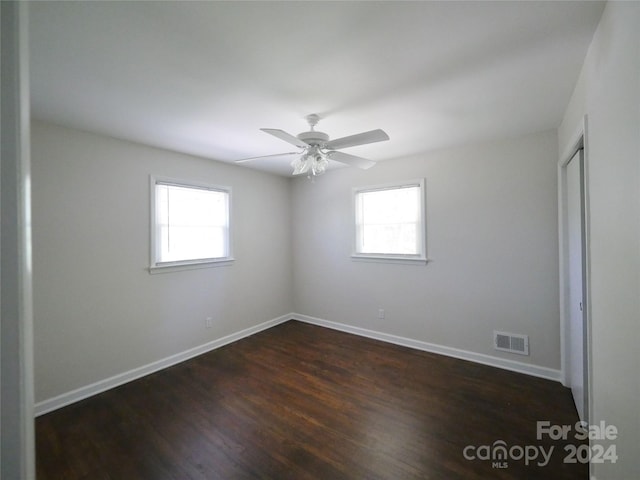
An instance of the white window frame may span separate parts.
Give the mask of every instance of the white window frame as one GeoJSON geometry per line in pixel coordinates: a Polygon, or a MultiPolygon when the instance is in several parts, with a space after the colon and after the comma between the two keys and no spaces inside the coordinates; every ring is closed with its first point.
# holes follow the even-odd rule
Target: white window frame
{"type": "Polygon", "coordinates": [[[351,257],[353,260],[375,262],[391,263],[414,264],[423,265],[427,263],[426,248],[426,199],[425,178],[420,178],[406,181],[367,186],[352,188],[352,195],[353,229],[352,253],[351,257]],[[363,253],[358,251],[359,236],[358,227],[357,196],[362,193],[385,190],[390,190],[417,186],[419,187],[420,203],[420,226],[418,230],[420,237],[418,240],[418,254],[401,254],[363,253]]]}
{"type": "Polygon", "coordinates": [[[232,191],[231,187],[210,184],[197,181],[186,180],[150,175],[150,262],[149,273],[164,273],[172,271],[177,271],[231,265],[234,261],[233,253],[232,230],[232,191]],[[157,237],[156,212],[156,185],[166,185],[222,192],[228,194],[228,220],[227,243],[227,256],[223,257],[161,262],[157,262],[159,243],[157,237]]]}

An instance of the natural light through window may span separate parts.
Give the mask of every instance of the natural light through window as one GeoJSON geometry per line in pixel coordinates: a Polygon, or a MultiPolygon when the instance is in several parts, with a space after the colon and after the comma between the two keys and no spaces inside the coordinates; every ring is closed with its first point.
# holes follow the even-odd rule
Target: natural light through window
{"type": "Polygon", "coordinates": [[[355,222],[355,248],[354,257],[416,260],[425,261],[424,230],[424,180],[418,180],[401,184],[361,188],[354,190],[355,222]]]}
{"type": "Polygon", "coordinates": [[[230,215],[230,191],[226,188],[173,182],[154,179],[153,184],[153,250],[152,267],[157,267],[189,264],[208,263],[231,260],[229,235],[230,215]]]}

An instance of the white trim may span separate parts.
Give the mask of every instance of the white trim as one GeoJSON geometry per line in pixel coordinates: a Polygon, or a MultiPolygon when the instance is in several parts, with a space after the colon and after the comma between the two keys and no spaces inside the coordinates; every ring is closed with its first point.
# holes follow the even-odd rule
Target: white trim
{"type": "Polygon", "coordinates": [[[287,314],[237,332],[165,358],[93,383],[40,402],[35,405],[35,415],[39,416],[124,384],[137,379],[221,347],[285,322],[291,319],[291,314],[287,314]]]}
{"type": "MultiPolygon", "coordinates": [[[[585,114],[570,139],[558,161],[558,220],[559,242],[559,258],[560,322],[561,362],[561,381],[565,387],[570,387],[568,377],[568,352],[566,331],[569,315],[568,306],[565,300],[568,296],[568,268],[566,262],[566,236],[564,231],[566,227],[566,167],[578,150],[583,149],[584,226],[585,242],[585,273],[584,284],[585,294],[583,300],[586,322],[587,352],[587,422],[592,425],[594,406],[593,383],[592,332],[591,326],[592,310],[591,304],[590,217],[589,172],[589,160],[590,154],[588,128],[588,115],[585,114]]],[[[594,467],[590,461],[589,466],[590,479],[595,480],[594,467]]],[[[593,443],[590,439],[589,444],[593,443]]]]}
{"type": "Polygon", "coordinates": [[[424,265],[427,263],[426,242],[427,231],[426,224],[426,182],[425,178],[417,178],[417,179],[356,187],[352,187],[352,198],[351,202],[352,218],[352,250],[351,259],[358,261],[405,264],[424,265]],[[356,197],[360,193],[376,191],[397,189],[418,186],[420,191],[420,236],[419,253],[412,255],[385,254],[383,253],[364,253],[358,252],[358,218],[356,197]]]}
{"type": "Polygon", "coordinates": [[[150,257],[148,270],[150,274],[171,272],[232,265],[235,261],[233,254],[232,204],[233,200],[232,187],[206,183],[199,181],[186,180],[154,175],[149,175],[149,182],[150,205],[149,214],[150,247],[149,252],[150,257]],[[165,185],[199,189],[227,193],[228,212],[227,239],[227,257],[213,258],[186,260],[167,262],[157,262],[156,260],[159,255],[156,227],[156,185],[165,185]]]}
{"type": "MultiPolygon", "coordinates": [[[[582,148],[584,152],[583,161],[586,176],[586,138],[587,116],[585,115],[558,160],[558,223],[559,245],[559,280],[560,334],[561,356],[561,381],[564,386],[569,386],[568,377],[567,361],[566,329],[568,314],[568,306],[565,301],[568,294],[568,285],[566,284],[568,277],[565,252],[567,248],[565,234],[566,210],[566,167],[577,151],[582,148]]],[[[585,203],[585,218],[588,213],[587,207],[585,203]]]]}
{"type": "Polygon", "coordinates": [[[31,240],[32,235],[31,208],[29,54],[28,3],[24,2],[0,2],[1,55],[0,68],[2,72],[0,121],[2,151],[0,155],[1,185],[0,192],[2,241],[0,247],[2,278],[2,297],[0,303],[0,348],[3,357],[0,371],[0,478],[35,479],[35,439],[33,413],[33,302],[31,240]]]}
{"type": "Polygon", "coordinates": [[[384,263],[406,264],[415,265],[424,265],[428,262],[427,258],[420,257],[400,256],[395,256],[389,255],[389,256],[366,254],[354,254],[351,255],[352,260],[361,262],[384,263]]]}
{"type": "Polygon", "coordinates": [[[225,257],[220,259],[212,259],[192,261],[178,262],[173,263],[157,264],[148,268],[149,274],[156,274],[197,269],[216,267],[229,266],[233,264],[235,260],[234,258],[229,258],[225,257]]]}
{"type": "Polygon", "coordinates": [[[292,313],[291,318],[299,321],[382,341],[415,349],[443,355],[529,375],[560,382],[560,370],[509,360],[450,347],[439,345],[362,328],[326,320],[306,315],[292,313]]]}
{"type": "MultiPolygon", "coordinates": [[[[565,205],[566,201],[566,167],[577,151],[583,149],[583,171],[585,222],[585,287],[586,295],[583,301],[587,318],[587,336],[588,344],[591,345],[591,335],[590,268],[590,236],[589,232],[590,218],[588,178],[589,172],[589,155],[587,131],[588,127],[588,119],[586,114],[581,123],[568,144],[558,162],[558,217],[559,239],[560,303],[561,372],[562,371],[563,385],[568,386],[567,360],[565,331],[568,314],[568,307],[565,303],[565,298],[568,294],[566,285],[568,274],[565,257],[566,241],[564,233],[566,218],[565,205]]],[[[592,392],[591,387],[592,383],[591,358],[588,358],[589,393],[588,391],[589,405],[592,405],[592,392]]]]}
{"type": "Polygon", "coordinates": [[[291,320],[295,320],[315,325],[415,349],[443,355],[555,381],[560,381],[560,371],[548,368],[439,345],[330,321],[306,315],[294,313],[289,313],[254,326],[154,362],[113,376],[40,402],[35,405],[35,415],[39,416],[119,386],[229,344],[291,320]]]}
{"type": "Polygon", "coordinates": [[[584,135],[586,128],[587,116],[585,115],[574,133],[570,138],[569,143],[565,147],[563,153],[559,158],[558,163],[560,167],[566,167],[567,165],[572,159],[575,154],[579,149],[584,148],[584,135]]]}

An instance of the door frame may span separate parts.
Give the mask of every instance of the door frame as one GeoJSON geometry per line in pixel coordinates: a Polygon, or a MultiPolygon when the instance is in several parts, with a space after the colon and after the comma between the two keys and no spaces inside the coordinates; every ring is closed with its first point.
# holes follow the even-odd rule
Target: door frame
{"type": "Polygon", "coordinates": [[[567,222],[567,166],[577,151],[583,148],[583,176],[584,228],[584,291],[583,306],[585,318],[585,342],[586,372],[587,384],[586,388],[587,414],[584,420],[591,424],[593,402],[592,359],[591,294],[590,239],[589,177],[588,119],[586,114],[579,126],[561,155],[558,164],[558,222],[559,244],[559,291],[560,313],[561,369],[561,380],[564,386],[569,386],[569,370],[568,366],[569,348],[568,328],[569,320],[569,272],[567,222]]]}
{"type": "Polygon", "coordinates": [[[0,1],[0,20],[2,35],[0,39],[2,79],[2,106],[0,113],[2,144],[0,159],[0,200],[2,212],[0,251],[0,262],[2,266],[2,294],[0,300],[2,319],[0,326],[0,348],[2,356],[0,371],[0,408],[3,424],[0,430],[0,477],[32,480],[36,478],[35,459],[33,354],[33,307],[32,294],[30,184],[30,131],[28,53],[28,1],[0,1]]]}

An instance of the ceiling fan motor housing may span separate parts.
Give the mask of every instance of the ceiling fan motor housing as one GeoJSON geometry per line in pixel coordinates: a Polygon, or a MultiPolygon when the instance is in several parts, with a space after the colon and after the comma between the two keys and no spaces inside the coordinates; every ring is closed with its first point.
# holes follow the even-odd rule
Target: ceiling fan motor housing
{"type": "Polygon", "coordinates": [[[297,137],[298,139],[303,141],[308,144],[314,146],[322,145],[329,141],[329,137],[326,133],[312,130],[306,132],[300,133],[297,137]]]}

